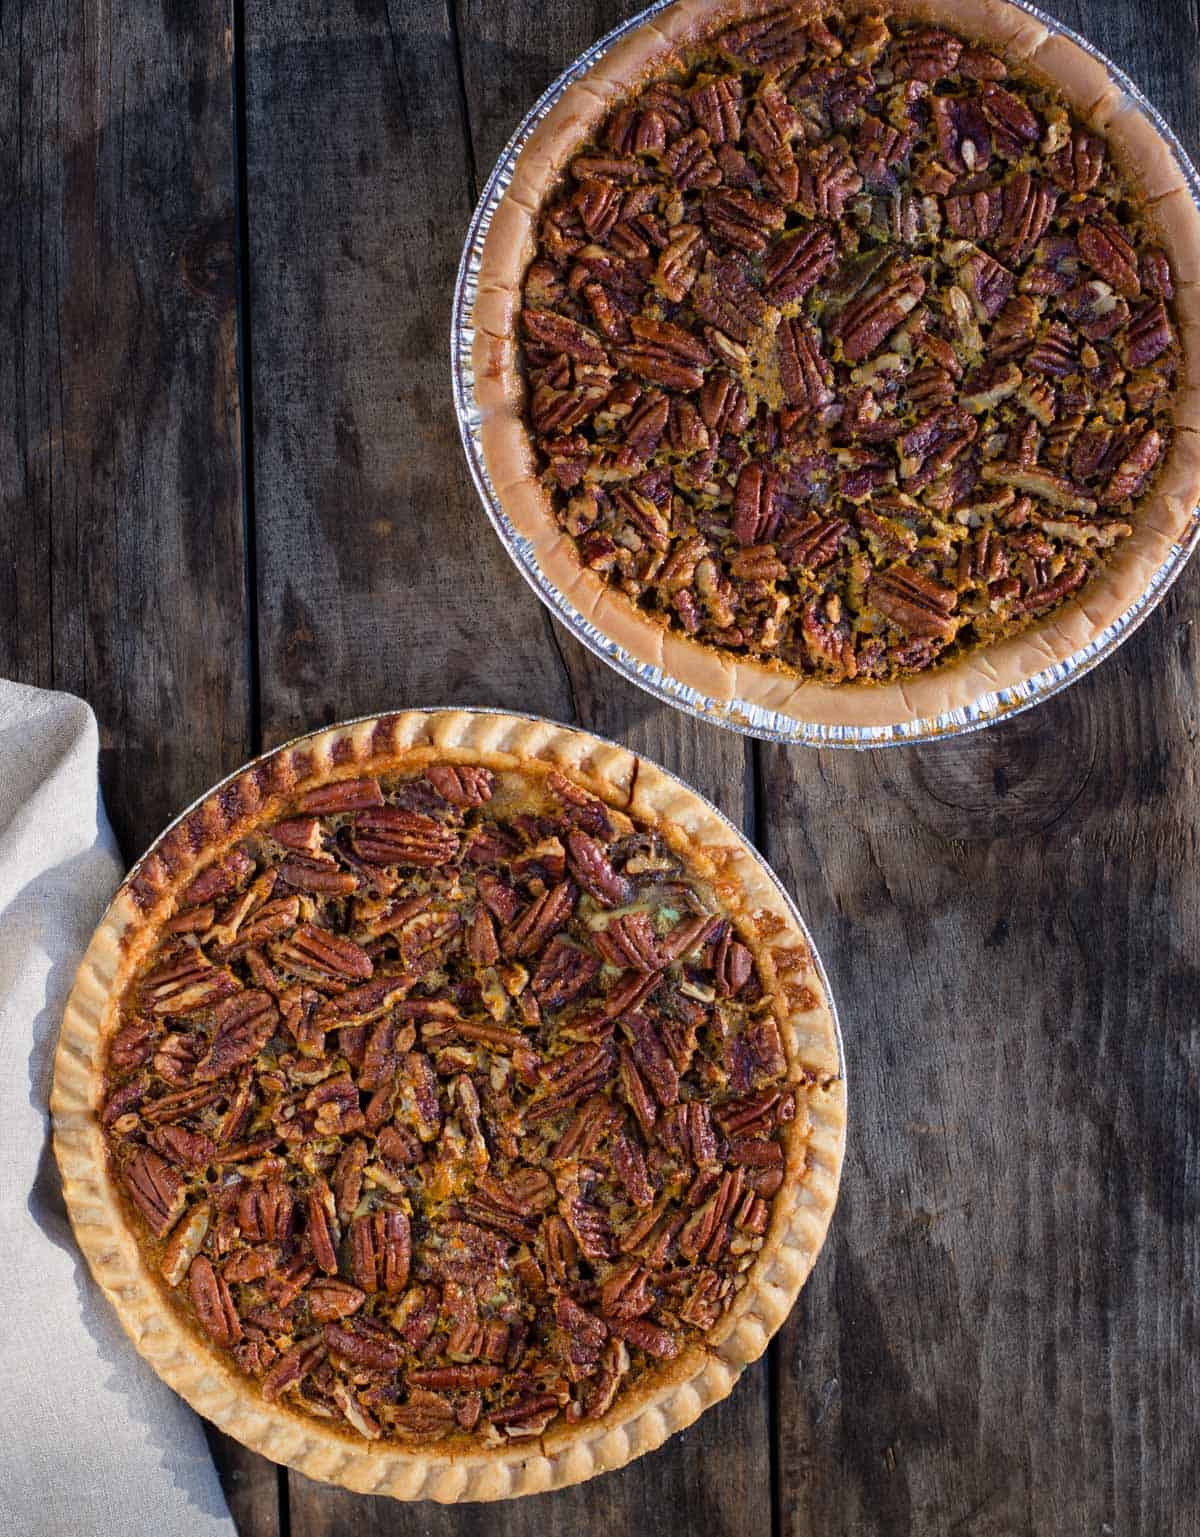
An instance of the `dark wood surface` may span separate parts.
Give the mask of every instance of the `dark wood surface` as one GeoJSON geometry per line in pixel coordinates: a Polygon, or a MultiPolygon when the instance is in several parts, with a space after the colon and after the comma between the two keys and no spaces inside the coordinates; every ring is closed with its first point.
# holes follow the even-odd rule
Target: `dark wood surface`
{"type": "MultiPolygon", "coordinates": [[[[406,1507],[319,1487],[211,1435],[242,1537],[573,1531],[939,1537],[1194,1537],[1200,1530],[1200,1241],[1200,901],[1197,894],[1197,569],[1115,659],[1044,709],[961,741],[862,756],[760,747],[668,711],[620,680],[555,626],[512,568],[482,517],[461,461],[450,401],[446,338],[454,267],[478,185],[525,107],[574,55],[634,8],[617,0],[295,0],[216,6],[2,4],[0,52],[0,673],[84,695],[100,718],[105,798],[126,855],[134,858],[171,815],[256,749],[340,717],[405,704],[473,702],[534,710],[617,737],[686,776],[756,837],[804,909],[830,972],[846,1032],[853,1119],[843,1193],[828,1245],[790,1323],[730,1399],[653,1457],[577,1490],[494,1508],[406,1507]]],[[[1200,145],[1200,21],[1195,0],[1060,0],[1052,8],[1129,70],[1195,152],[1200,145]]]]}

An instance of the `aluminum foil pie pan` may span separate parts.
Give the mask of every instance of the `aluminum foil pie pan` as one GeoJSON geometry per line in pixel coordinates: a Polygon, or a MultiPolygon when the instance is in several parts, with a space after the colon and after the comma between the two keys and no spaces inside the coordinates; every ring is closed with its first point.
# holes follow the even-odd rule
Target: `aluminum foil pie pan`
{"type": "MultiPolygon", "coordinates": [[[[518,158],[531,135],[569,86],[590,70],[619,41],[674,1],[656,0],[583,52],[530,109],[506,146],[486,182],[468,230],[455,287],[450,334],[453,390],[457,418],[470,473],[490,520],[521,574],[568,631],[622,675],[655,697],[701,719],[758,739],[797,745],[857,749],[929,741],[976,731],[1047,700],[1086,674],[1116,650],[1158,606],[1200,540],[1200,506],[1194,508],[1184,536],[1174,543],[1135,601],[1083,647],[1017,684],[978,696],[967,705],[924,718],[883,725],[846,725],[806,721],[746,699],[716,700],[654,665],[640,660],[588,619],[541,568],[531,543],[510,520],[492,482],[484,457],[474,364],[475,311],[482,254],[493,217],[510,184],[518,158]]],[[[1139,112],[1169,146],[1192,200],[1200,210],[1200,175],[1166,121],[1128,76],[1088,40],[1026,0],[1008,0],[1051,32],[1069,39],[1104,67],[1121,96],[1122,105],[1139,112]]]]}

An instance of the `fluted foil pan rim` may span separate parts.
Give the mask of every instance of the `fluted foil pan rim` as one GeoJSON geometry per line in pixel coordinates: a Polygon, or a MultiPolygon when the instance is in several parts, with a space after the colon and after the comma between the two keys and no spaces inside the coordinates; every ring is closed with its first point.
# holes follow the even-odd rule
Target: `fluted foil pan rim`
{"type": "MultiPolygon", "coordinates": [[[[982,694],[967,705],[915,720],[881,725],[830,724],[803,720],[745,699],[716,700],[657,666],[638,659],[588,619],[540,568],[532,544],[510,520],[491,480],[483,451],[473,359],[475,329],[473,317],[483,250],[494,214],[510,185],[518,157],[532,133],[569,86],[592,68],[619,40],[669,6],[674,0],[658,0],[609,32],[579,56],[538,99],[509,140],[485,183],[468,229],[454,290],[450,339],[453,393],[457,420],[471,477],[493,527],[525,580],[567,630],[615,670],[659,700],[696,717],[753,738],[791,745],[861,749],[919,743],[968,734],[1023,712],[1055,696],[1110,656],[1160,604],[1200,540],[1200,506],[1195,507],[1185,536],[1173,544],[1137,599],[1114,621],[1066,659],[1052,664],[1017,685],[982,694]]],[[[1007,0],[1051,31],[1070,40],[1102,65],[1127,104],[1139,110],[1168,145],[1195,204],[1200,210],[1200,176],[1173,130],[1127,74],[1084,37],[1026,0],[1007,0]]]]}

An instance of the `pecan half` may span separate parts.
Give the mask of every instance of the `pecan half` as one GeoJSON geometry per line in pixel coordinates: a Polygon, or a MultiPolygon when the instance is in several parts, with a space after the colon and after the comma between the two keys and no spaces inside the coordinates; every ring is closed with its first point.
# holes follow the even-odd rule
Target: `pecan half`
{"type": "Polygon", "coordinates": [[[1170,348],[1174,338],[1162,299],[1156,299],[1136,307],[1122,339],[1122,357],[1127,366],[1134,369],[1146,367],[1170,348]]]}
{"type": "Polygon", "coordinates": [[[764,85],[757,94],[745,123],[746,142],[762,162],[765,180],[775,194],[785,201],[794,201],[799,195],[800,172],[793,149],[792,139],[802,132],[802,121],[799,114],[779,89],[764,85]]]}
{"type": "Polygon", "coordinates": [[[209,1201],[199,1201],[193,1205],[177,1223],[164,1249],[158,1270],[170,1286],[178,1286],[183,1280],[206,1239],[211,1224],[212,1210],[209,1201]]]}
{"type": "Polygon", "coordinates": [[[699,389],[703,382],[705,367],[713,360],[710,350],[691,333],[672,323],[635,315],[629,324],[636,343],[622,350],[619,356],[624,365],[637,375],[666,388],[685,392],[699,389]]]}
{"type": "Polygon", "coordinates": [[[352,838],[355,853],[368,864],[384,866],[437,867],[453,859],[458,852],[460,841],[456,832],[447,825],[421,813],[390,806],[360,811],[354,819],[352,838]]]}
{"type": "Polygon", "coordinates": [[[617,873],[603,847],[586,833],[576,830],[567,835],[567,845],[570,868],[578,884],[596,901],[605,907],[615,906],[625,900],[627,893],[627,883],[617,873]]]}
{"type": "Polygon", "coordinates": [[[242,884],[254,870],[254,862],[244,849],[235,848],[200,872],[180,894],[180,906],[185,908],[207,903],[232,891],[242,884]]]}
{"type": "Polygon", "coordinates": [[[1049,158],[1048,167],[1051,179],[1068,194],[1084,194],[1090,192],[1098,183],[1105,164],[1106,148],[1103,139],[1078,125],[1073,125],[1063,145],[1049,158]]]}
{"type": "Polygon", "coordinates": [[[863,181],[870,186],[882,186],[895,181],[889,174],[909,153],[913,142],[912,132],[885,122],[873,114],[867,113],[859,126],[855,150],[855,161],[863,181]]]}
{"type": "Polygon", "coordinates": [[[947,77],[954,71],[963,49],[962,41],[947,32],[936,28],[924,28],[901,37],[893,47],[893,67],[897,79],[910,79],[931,84],[947,77]]]}
{"type": "Polygon", "coordinates": [[[697,314],[714,328],[713,334],[725,337],[724,345],[728,348],[730,337],[737,343],[748,343],[762,323],[766,308],[764,301],[739,261],[731,260],[718,262],[710,260],[695,286],[691,302],[697,314]]]}
{"type": "Polygon", "coordinates": [[[723,33],[718,41],[721,50],[740,63],[755,68],[769,67],[772,72],[778,72],[802,59],[808,48],[808,35],[802,19],[793,11],[783,10],[768,16],[742,22],[723,33]]]}
{"type": "Polygon", "coordinates": [[[181,1167],[194,1169],[203,1167],[213,1160],[216,1150],[213,1139],[202,1133],[191,1131],[179,1125],[168,1124],[151,1130],[147,1138],[148,1143],[171,1162],[181,1167]]]}
{"type": "Polygon", "coordinates": [[[758,544],[768,537],[776,519],[775,504],[780,479],[776,473],[757,463],[745,465],[739,476],[734,496],[733,532],[740,545],[758,544]]]}
{"type": "Polygon", "coordinates": [[[341,813],[383,805],[383,797],[378,781],[373,778],[365,777],[356,779],[344,779],[316,787],[302,795],[297,802],[297,808],[300,812],[321,814],[341,813]]]}
{"type": "MultiPolygon", "coordinates": [[[[369,1296],[381,1292],[391,1295],[403,1290],[408,1280],[411,1258],[411,1236],[409,1220],[402,1211],[382,1211],[355,1218],[349,1226],[351,1271],[356,1285],[369,1296]]],[[[326,1341],[333,1347],[327,1328],[326,1341]]]]}
{"type": "Polygon", "coordinates": [[[945,205],[946,222],[951,233],[976,241],[993,238],[999,232],[1003,215],[1004,190],[1000,185],[991,184],[968,192],[947,197],[945,205]]]}
{"type": "Polygon", "coordinates": [[[574,909],[577,893],[571,882],[565,881],[542,892],[501,935],[501,948],[505,954],[521,958],[536,955],[552,936],[568,922],[574,909]]]}
{"type": "Polygon", "coordinates": [[[1008,301],[1013,291],[1015,280],[1013,273],[981,249],[970,249],[965,254],[960,267],[960,275],[970,299],[976,318],[981,321],[991,321],[1008,301]]]}
{"type": "Polygon", "coordinates": [[[1009,159],[1016,159],[1027,146],[1037,142],[1041,134],[1041,126],[1037,117],[1021,98],[992,81],[982,84],[979,94],[979,108],[991,131],[992,142],[997,152],[1009,159]]]}
{"type": "Polygon", "coordinates": [[[712,236],[751,256],[758,255],[766,250],[772,233],[784,225],[785,211],[780,204],[769,199],[756,197],[750,192],[735,188],[723,188],[706,191],[701,198],[705,222],[712,236]]]}
{"type": "Polygon", "coordinates": [[[1065,510],[1086,513],[1095,512],[1096,501],[1083,493],[1070,481],[1049,471],[1028,466],[998,462],[983,466],[981,477],[985,482],[1010,486],[1017,490],[1039,498],[1065,510]]]}
{"type": "Polygon", "coordinates": [[[184,960],[172,962],[158,968],[142,979],[142,993],[150,1012],[157,1016],[184,1017],[213,1006],[240,989],[240,983],[226,968],[213,966],[203,955],[193,952],[184,960]]]}
{"type": "Polygon", "coordinates": [[[742,88],[740,80],[734,77],[721,77],[696,84],[689,94],[689,100],[696,122],[706,131],[710,144],[717,145],[738,140],[741,132],[742,88]]]}
{"type": "Polygon", "coordinates": [[[677,229],[658,257],[654,281],[656,286],[671,303],[677,304],[683,301],[695,283],[704,246],[703,233],[698,226],[688,224],[677,229]]]}
{"type": "Polygon", "coordinates": [[[357,1312],[366,1302],[366,1292],[340,1279],[327,1278],[313,1281],[307,1291],[309,1311],[314,1322],[321,1323],[336,1322],[357,1312]]]}
{"type": "Polygon", "coordinates": [[[425,777],[443,799],[457,807],[476,807],[486,804],[492,797],[494,786],[494,777],[487,768],[465,764],[433,764],[426,770],[425,777]]]}
{"type": "Polygon", "coordinates": [[[183,1178],[159,1154],[149,1149],[141,1149],[133,1154],[123,1169],[124,1182],[131,1199],[146,1221],[152,1233],[161,1238],[170,1230],[184,1205],[186,1194],[183,1178]]]}
{"type": "Polygon", "coordinates": [[[603,958],[619,968],[648,972],[656,970],[660,964],[653,924],[648,915],[644,912],[626,914],[612,920],[603,928],[595,932],[595,943],[603,958]]]}
{"type": "Polygon", "coordinates": [[[241,1339],[242,1329],[228,1286],[206,1257],[199,1255],[192,1261],[189,1272],[189,1295],[201,1326],[216,1346],[229,1349],[241,1339]]]}
{"type": "Polygon", "coordinates": [[[1082,224],[1075,238],[1080,257],[1114,289],[1128,299],[1138,298],[1141,290],[1136,253],[1123,232],[1110,217],[1082,224]]]}
{"type": "Polygon", "coordinates": [[[1018,263],[1023,262],[1033,251],[1049,226],[1058,203],[1059,194],[1026,171],[1016,171],[1006,180],[1003,190],[1003,216],[996,243],[997,250],[1009,260],[1018,263]]]}
{"type": "Polygon", "coordinates": [[[262,1396],[269,1402],[273,1402],[299,1386],[324,1357],[326,1347],[318,1334],[300,1341],[278,1359],[268,1372],[261,1384],[262,1396]]]}
{"type": "Polygon", "coordinates": [[[604,363],[607,355],[599,338],[587,328],[553,311],[526,308],[522,313],[522,322],[526,332],[535,343],[553,353],[573,358],[585,363],[604,363]]]}
{"type": "Polygon", "coordinates": [[[986,118],[978,102],[970,97],[939,96],[932,99],[932,115],[939,148],[943,162],[952,170],[960,174],[973,175],[984,170],[991,160],[991,136],[986,118]]]}
{"type": "Polygon", "coordinates": [[[1141,434],[1119,463],[1113,475],[1097,499],[1099,506],[1110,506],[1139,494],[1157,464],[1162,452],[1162,435],[1154,428],[1141,434]]]}
{"type": "Polygon", "coordinates": [[[958,593],[910,567],[896,566],[877,575],[871,585],[872,602],[886,618],[905,634],[940,639],[950,639],[958,626],[951,616],[958,602],[958,593]]]}
{"type": "Polygon", "coordinates": [[[672,1360],[679,1352],[679,1341],[671,1332],[645,1318],[612,1319],[611,1328],[630,1344],[657,1360],[672,1360]]]}
{"type": "Polygon", "coordinates": [[[780,322],[776,335],[780,378],[786,398],[799,411],[801,418],[819,411],[834,400],[832,368],[821,352],[820,335],[814,327],[800,315],[780,322]]]}
{"type": "Polygon", "coordinates": [[[862,294],[848,304],[836,323],[843,354],[850,361],[859,362],[873,354],[919,302],[925,290],[925,283],[914,262],[892,261],[883,276],[868,285],[862,294]]]}
{"type": "Polygon", "coordinates": [[[533,981],[533,988],[543,1006],[549,1008],[557,1008],[574,998],[589,985],[599,968],[599,960],[587,951],[563,938],[554,938],[546,948],[533,981]]]}
{"type": "Polygon", "coordinates": [[[777,304],[789,303],[801,298],[812,289],[833,266],[837,258],[837,242],[827,227],[817,224],[783,236],[774,244],[764,260],[767,296],[777,304]]]}
{"type": "Polygon", "coordinates": [[[295,1214],[295,1200],[287,1185],[281,1179],[273,1178],[262,1183],[248,1182],[238,1190],[236,1208],[237,1222],[243,1235],[253,1241],[286,1243],[291,1235],[295,1214]]]}
{"type": "Polygon", "coordinates": [[[454,1429],[456,1422],[454,1409],[450,1402],[440,1395],[425,1389],[414,1388],[407,1402],[391,1411],[389,1417],[390,1422],[398,1433],[408,1438],[425,1441],[432,1441],[442,1438],[454,1429]]]}

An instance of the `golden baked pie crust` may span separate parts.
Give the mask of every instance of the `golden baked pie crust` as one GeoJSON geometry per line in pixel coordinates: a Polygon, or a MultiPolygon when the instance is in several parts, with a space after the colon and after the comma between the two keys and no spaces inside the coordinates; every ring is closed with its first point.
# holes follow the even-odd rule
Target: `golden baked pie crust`
{"type": "Polygon", "coordinates": [[[731,1390],[744,1366],[758,1357],[786,1317],[816,1258],[835,1204],[844,1147],[845,1095],[835,1020],[811,947],[779,888],[747,845],[694,791],[624,748],[549,722],[496,713],[451,710],[407,712],[335,726],[279,749],[226,780],[163,835],[129,875],[91,941],[64,1014],[51,1093],[54,1140],[69,1215],[80,1247],[141,1356],[200,1413],[250,1448],[311,1476],[361,1492],[446,1502],[497,1499],[561,1487],[613,1469],[654,1448],[731,1390]],[[198,872],[307,788],[364,773],[418,772],[432,762],[468,763],[535,774],[557,770],[665,836],[702,874],[718,875],[725,903],[775,1000],[792,1083],[803,1084],[809,1127],[797,1116],[785,1139],[785,1180],[772,1205],[771,1225],[743,1288],[703,1343],[645,1374],[599,1420],[551,1428],[537,1440],[469,1454],[365,1440],[268,1402],[174,1307],[137,1241],[110,1166],[100,1120],[106,1042],[115,1031],[124,987],[152,949],[179,893],[198,872]]]}
{"type": "Polygon", "coordinates": [[[846,17],[868,12],[938,23],[992,50],[1026,74],[1059,91],[1087,125],[1104,134],[1130,179],[1145,195],[1147,219],[1166,250],[1176,280],[1175,317],[1182,354],[1172,445],[1151,491],[1139,505],[1134,533],[1090,579],[1080,595],[1031,628],[918,674],[884,683],[843,686],[799,680],[793,670],[727,654],[656,621],[580,563],[571,540],[559,528],[540,475],[524,418],[524,387],[517,360],[516,323],[525,271],[535,252],[536,214],[574,152],[632,86],[665,70],[684,51],[738,20],[779,10],[782,0],[680,0],[617,42],[585,76],[568,86],[520,153],[510,186],[494,214],[480,264],[473,359],[483,455],[497,496],[546,577],[588,621],[635,658],[726,707],[741,701],[819,726],[883,727],[924,720],[970,706],[982,696],[1015,686],[1084,649],[1138,601],[1170,551],[1193,536],[1200,494],[1200,214],[1167,142],[1124,96],[1098,59],[1005,0],[853,0],[837,7],[815,2],[795,7],[816,16],[835,10],[846,17]]]}

